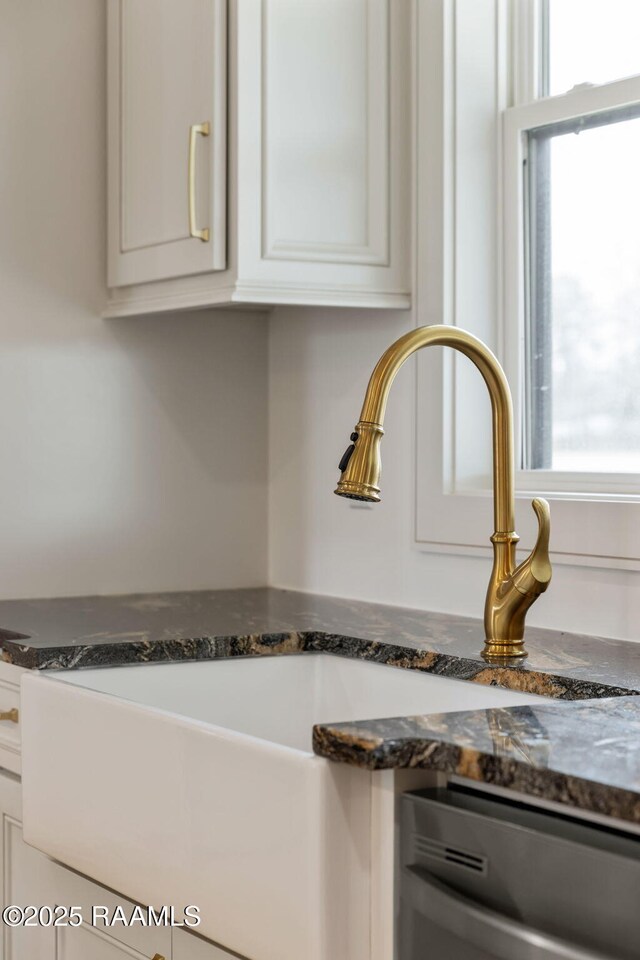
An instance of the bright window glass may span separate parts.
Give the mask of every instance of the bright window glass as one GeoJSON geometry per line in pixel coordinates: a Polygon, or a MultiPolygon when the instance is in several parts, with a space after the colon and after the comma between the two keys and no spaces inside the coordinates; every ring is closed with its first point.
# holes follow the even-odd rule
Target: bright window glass
{"type": "Polygon", "coordinates": [[[528,156],[528,279],[529,297],[527,351],[527,440],[524,466],[533,469],[598,472],[640,472],[640,176],[640,106],[547,126],[530,132],[528,156]]]}
{"type": "Polygon", "coordinates": [[[547,0],[546,16],[547,36],[546,62],[548,68],[547,93],[552,95],[564,93],[576,85],[583,83],[600,84],[640,73],[640,0],[547,0]]]}

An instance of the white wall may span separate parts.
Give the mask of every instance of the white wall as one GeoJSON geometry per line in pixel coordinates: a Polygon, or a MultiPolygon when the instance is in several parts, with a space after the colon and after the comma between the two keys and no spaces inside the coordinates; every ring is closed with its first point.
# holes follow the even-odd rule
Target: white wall
{"type": "Polygon", "coordinates": [[[204,313],[104,323],[98,316],[105,297],[105,5],[104,0],[0,0],[0,420],[0,597],[18,597],[253,585],[266,582],[266,481],[267,319],[259,314],[204,313]]]}
{"type": "MultiPolygon", "coordinates": [[[[480,616],[488,572],[487,560],[427,553],[414,543],[415,369],[410,362],[394,386],[385,427],[383,503],[373,509],[333,497],[338,461],[358,416],[368,374],[384,347],[413,324],[409,313],[278,310],[269,321],[259,314],[206,313],[105,323],[98,318],[104,298],[104,183],[105,177],[104,0],[0,0],[0,115],[2,119],[0,191],[0,597],[14,597],[264,584],[267,576],[267,332],[269,336],[270,412],[269,576],[274,585],[480,616]]],[[[533,607],[529,622],[635,639],[640,616],[640,590],[634,573],[557,566],[550,592],[533,607]]]]}
{"type": "MultiPolygon", "coordinates": [[[[415,362],[409,361],[394,384],[389,403],[382,449],[383,472],[381,504],[367,507],[332,495],[338,476],[337,463],[357,422],[368,377],[376,360],[390,342],[414,325],[411,313],[279,309],[270,318],[270,582],[275,586],[481,617],[491,562],[482,558],[429,553],[414,541],[415,455],[415,362]]],[[[527,618],[530,624],[638,640],[640,636],[640,579],[638,573],[556,565],[550,590],[534,604],[527,618]]],[[[518,510],[528,512],[528,504],[519,502],[518,510]]]]}

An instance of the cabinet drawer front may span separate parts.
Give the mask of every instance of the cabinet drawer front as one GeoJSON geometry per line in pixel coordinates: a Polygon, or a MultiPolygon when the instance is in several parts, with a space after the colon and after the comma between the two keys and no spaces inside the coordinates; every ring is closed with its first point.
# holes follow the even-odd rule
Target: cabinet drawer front
{"type": "Polygon", "coordinates": [[[20,746],[21,742],[19,710],[20,706],[20,696],[18,687],[0,678],[0,714],[10,714],[16,710],[17,722],[9,717],[0,721],[0,766],[15,772],[20,772],[20,746]]]}

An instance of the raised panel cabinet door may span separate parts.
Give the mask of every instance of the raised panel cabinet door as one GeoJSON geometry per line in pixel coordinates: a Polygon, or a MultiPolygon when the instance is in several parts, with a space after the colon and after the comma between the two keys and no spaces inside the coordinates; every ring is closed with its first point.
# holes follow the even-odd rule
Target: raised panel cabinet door
{"type": "Polygon", "coordinates": [[[226,268],[226,0],[108,0],[108,285],[116,287],[226,268]]]}
{"type": "MultiPolygon", "coordinates": [[[[146,922],[144,907],[140,918],[134,920],[136,904],[120,894],[112,892],[94,881],[60,865],[55,882],[57,903],[78,907],[84,921],[81,926],[59,928],[56,932],[57,960],[84,956],[90,959],[117,956],[144,958],[162,957],[169,960],[171,952],[171,926],[160,923],[146,922]]],[[[156,905],[159,912],[162,905],[156,905]]]]}
{"type": "Polygon", "coordinates": [[[56,933],[56,949],[55,960],[172,960],[169,956],[165,957],[159,954],[151,955],[144,953],[133,947],[114,939],[96,928],[84,925],[74,928],[57,928],[56,933]]]}
{"type": "MultiPolygon", "coordinates": [[[[10,774],[0,774],[0,904],[3,908],[14,905],[22,908],[49,904],[53,891],[53,879],[56,869],[55,863],[23,842],[20,818],[20,781],[10,774]]],[[[54,932],[52,928],[44,926],[12,927],[0,921],[0,957],[4,960],[56,960],[54,932]]]]}
{"type": "Polygon", "coordinates": [[[185,931],[174,929],[173,934],[173,945],[172,960],[237,960],[238,955],[229,953],[212,943],[185,931]]]}
{"type": "Polygon", "coordinates": [[[390,169],[389,165],[390,21],[389,0],[264,0],[262,49],[263,127],[265,162],[263,177],[263,257],[271,259],[385,266],[389,264],[390,169]]]}

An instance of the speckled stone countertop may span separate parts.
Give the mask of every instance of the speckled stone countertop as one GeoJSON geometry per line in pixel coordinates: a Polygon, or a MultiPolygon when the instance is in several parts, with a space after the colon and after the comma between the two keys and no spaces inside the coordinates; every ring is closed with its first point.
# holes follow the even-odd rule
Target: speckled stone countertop
{"type": "Polygon", "coordinates": [[[4,661],[33,669],[92,667],[122,664],[210,659],[221,657],[325,651],[563,699],[579,699],[640,693],[640,645],[534,628],[527,629],[528,660],[518,666],[502,668],[488,665],[480,656],[484,638],[481,620],[268,588],[8,601],[0,601],[0,640],[4,661]]]}
{"type": "Polygon", "coordinates": [[[314,751],[320,755],[374,770],[393,768],[429,769],[448,773],[639,825],[640,821],[640,698],[634,697],[548,704],[376,720],[361,723],[326,725],[314,727],[314,751]]]}
{"type": "Polygon", "coordinates": [[[533,706],[320,725],[314,729],[314,750],[321,756],[371,769],[410,767],[450,772],[640,824],[640,651],[638,644],[532,628],[527,630],[528,660],[514,667],[491,667],[480,657],[484,636],[480,620],[266,588],[253,589],[0,602],[0,642],[4,661],[32,669],[89,667],[255,655],[276,655],[323,651],[548,696],[555,701],[533,706]]]}

